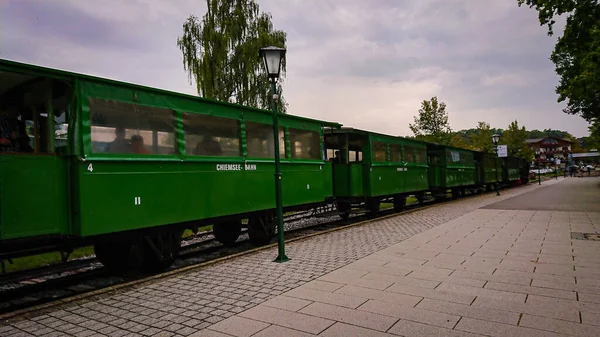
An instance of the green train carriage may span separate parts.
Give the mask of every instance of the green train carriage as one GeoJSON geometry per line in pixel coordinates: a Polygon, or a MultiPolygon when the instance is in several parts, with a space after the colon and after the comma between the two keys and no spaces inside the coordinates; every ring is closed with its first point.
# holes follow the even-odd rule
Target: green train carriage
{"type": "Polygon", "coordinates": [[[385,135],[351,128],[327,129],[325,135],[325,144],[327,151],[327,156],[333,163],[334,194],[338,209],[342,213],[342,217],[347,217],[353,207],[364,207],[370,217],[378,212],[382,201],[390,201],[394,203],[394,207],[397,211],[404,206],[407,195],[416,195],[421,200],[429,187],[427,177],[428,168],[425,143],[405,138],[385,135]]]}
{"type": "Polygon", "coordinates": [[[427,143],[427,152],[429,167],[429,188],[432,194],[437,198],[444,198],[448,190],[452,192],[453,199],[465,193],[466,189],[473,189],[477,188],[479,183],[478,176],[478,172],[475,160],[476,151],[457,148],[438,144],[427,143]]]}
{"type": "Polygon", "coordinates": [[[481,151],[475,153],[475,159],[477,164],[478,176],[478,184],[483,190],[488,191],[494,190],[496,187],[500,187],[503,177],[502,169],[502,165],[499,158],[492,154],[481,151]]]}
{"type": "MultiPolygon", "coordinates": [[[[138,265],[147,270],[158,270],[170,265],[179,249],[182,230],[213,223],[216,239],[229,244],[239,237],[243,218],[248,218],[248,231],[252,240],[260,244],[268,241],[275,232],[274,162],[272,126],[270,112],[145,87],[8,61],[0,59],[0,111],[24,130],[19,134],[24,146],[0,152],[0,259],[47,251],[61,250],[68,251],[79,245],[95,244],[97,257],[106,265],[118,269],[125,268],[127,258],[133,250],[143,253],[138,265]]],[[[322,127],[340,127],[336,124],[281,114],[279,139],[281,147],[283,182],[283,202],[286,210],[305,209],[324,202],[333,196],[331,165],[322,156],[322,127]]]]}

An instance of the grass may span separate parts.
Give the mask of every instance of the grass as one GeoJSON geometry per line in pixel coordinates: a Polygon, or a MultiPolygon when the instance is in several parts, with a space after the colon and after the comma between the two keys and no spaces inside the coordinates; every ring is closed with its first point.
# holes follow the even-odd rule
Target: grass
{"type": "MultiPolygon", "coordinates": [[[[16,258],[12,260],[12,264],[5,262],[6,271],[11,272],[28,269],[59,263],[61,262],[61,256],[59,252],[52,252],[30,256],[16,258]]],[[[92,255],[94,252],[93,246],[86,246],[79,248],[75,249],[69,257],[69,259],[72,259],[84,257],[92,255]]]]}

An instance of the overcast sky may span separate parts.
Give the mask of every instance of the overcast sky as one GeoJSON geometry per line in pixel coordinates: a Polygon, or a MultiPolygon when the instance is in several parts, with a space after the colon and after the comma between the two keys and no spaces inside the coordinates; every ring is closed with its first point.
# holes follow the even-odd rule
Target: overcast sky
{"type": "MultiPolygon", "coordinates": [[[[558,129],[568,131],[579,137],[588,135],[587,123],[579,117],[564,114],[554,91],[559,79],[549,58],[557,37],[546,36],[546,27],[539,26],[536,11],[525,7],[518,8],[516,0],[258,0],[261,10],[272,13],[274,26],[288,32],[287,57],[288,69],[284,92],[291,114],[340,122],[345,125],[395,135],[412,135],[408,126],[420,107],[420,102],[433,96],[446,103],[451,127],[456,130],[474,127],[481,119],[495,127],[504,128],[515,119],[528,129],[558,129]]],[[[156,0],[0,0],[0,58],[52,67],[186,93],[195,94],[195,86],[189,84],[175,40],[181,35],[183,21],[192,13],[201,18],[205,12],[205,0],[160,1],[156,0]]]]}

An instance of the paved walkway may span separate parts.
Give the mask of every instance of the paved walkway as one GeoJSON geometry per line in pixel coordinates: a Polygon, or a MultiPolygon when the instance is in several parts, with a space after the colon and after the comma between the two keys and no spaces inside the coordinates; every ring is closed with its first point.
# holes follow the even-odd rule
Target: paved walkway
{"type": "Polygon", "coordinates": [[[600,242],[572,239],[571,232],[600,233],[600,180],[586,181],[567,179],[561,184],[550,186],[501,202],[515,209],[479,209],[377,252],[210,327],[194,336],[479,336],[600,336],[600,242]],[[576,190],[589,190],[594,185],[595,193],[586,195],[594,198],[595,210],[588,203],[586,211],[530,211],[531,204],[541,204],[534,198],[546,196],[554,201],[559,198],[551,193],[561,193],[568,200],[576,190]]]}
{"type": "MultiPolygon", "coordinates": [[[[56,335],[95,336],[229,336],[353,336],[437,336],[475,336],[479,334],[495,336],[554,336],[542,329],[593,337],[600,317],[600,283],[593,278],[600,275],[600,264],[590,257],[597,253],[600,242],[570,240],[570,231],[593,232],[600,223],[600,213],[479,209],[497,202],[520,196],[526,200],[530,192],[563,185],[567,188],[581,188],[584,180],[569,178],[503,191],[500,197],[490,194],[458,201],[293,243],[286,247],[291,261],[281,264],[271,262],[277,253],[275,248],[117,293],[103,295],[1,323],[0,336],[56,335]]],[[[584,179],[587,184],[600,182],[597,178],[584,179]]]]}

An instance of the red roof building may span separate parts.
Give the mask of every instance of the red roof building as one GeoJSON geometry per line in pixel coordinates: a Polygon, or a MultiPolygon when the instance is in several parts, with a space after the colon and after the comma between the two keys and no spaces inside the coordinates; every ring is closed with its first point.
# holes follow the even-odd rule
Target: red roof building
{"type": "Polygon", "coordinates": [[[539,164],[555,164],[555,159],[559,159],[563,162],[567,161],[569,157],[569,153],[571,152],[573,142],[571,141],[572,140],[549,136],[548,137],[533,139],[528,139],[527,142],[529,146],[533,151],[535,155],[535,161],[539,164]]]}

